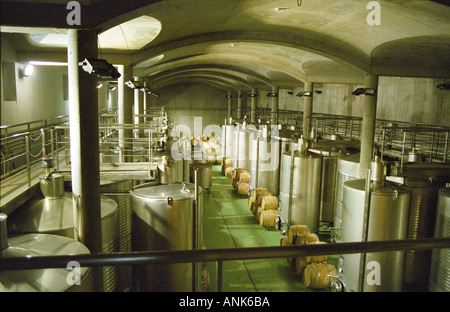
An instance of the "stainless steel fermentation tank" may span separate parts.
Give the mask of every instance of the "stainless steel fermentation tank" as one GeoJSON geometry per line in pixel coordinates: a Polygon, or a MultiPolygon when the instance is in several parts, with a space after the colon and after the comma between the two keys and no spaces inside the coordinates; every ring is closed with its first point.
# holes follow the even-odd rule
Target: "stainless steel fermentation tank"
{"type": "MultiPolygon", "coordinates": [[[[341,242],[384,241],[406,239],[407,235],[408,218],[411,192],[408,187],[385,180],[385,166],[377,161],[372,163],[370,179],[360,179],[344,182],[341,242]]],[[[402,291],[405,255],[405,251],[394,251],[392,252],[384,252],[361,254],[350,254],[340,255],[338,269],[339,280],[334,285],[335,290],[373,292],[389,292],[402,291]]]]}
{"type": "Polygon", "coordinates": [[[322,156],[322,161],[320,197],[320,221],[331,223],[334,223],[334,211],[336,191],[336,176],[338,159],[347,153],[346,152],[345,148],[333,147],[324,147],[320,148],[310,148],[309,152],[322,156]]]}
{"type": "Polygon", "coordinates": [[[182,157],[176,159],[170,155],[172,154],[166,152],[165,154],[161,156],[161,160],[159,160],[157,164],[158,170],[158,178],[160,184],[168,184],[180,182],[183,182],[185,178],[185,168],[184,170],[185,163],[182,157]]]}
{"type": "Polygon", "coordinates": [[[253,127],[249,129],[249,151],[250,171],[249,169],[250,177],[250,185],[252,189],[254,189],[258,187],[257,180],[258,182],[258,144],[259,140],[258,138],[259,134],[259,130],[255,127],[253,127]]]}
{"type": "Polygon", "coordinates": [[[280,150],[281,144],[276,132],[279,126],[277,125],[273,126],[265,125],[261,125],[260,130],[258,144],[258,172],[257,170],[258,180],[257,184],[259,188],[265,188],[274,196],[278,196],[279,192],[280,168],[280,150]]]}
{"type": "MultiPolygon", "coordinates": [[[[132,241],[133,251],[182,250],[201,249],[203,245],[202,221],[203,207],[203,195],[202,188],[198,186],[198,201],[195,200],[195,185],[186,183],[177,183],[167,185],[149,186],[145,184],[140,185],[131,191],[132,200],[133,222],[132,241]]],[[[133,275],[135,284],[133,288],[137,291],[175,292],[182,291],[199,291],[201,287],[201,263],[193,264],[184,264],[133,266],[133,275]]]]}
{"type": "Polygon", "coordinates": [[[345,182],[353,180],[360,179],[359,172],[360,163],[359,165],[360,155],[358,154],[353,154],[353,155],[342,157],[337,160],[336,176],[335,183],[334,215],[333,227],[335,228],[334,232],[335,231],[333,239],[339,242],[340,237],[342,214],[343,206],[344,184],[345,182]]]}
{"type": "MultiPolygon", "coordinates": [[[[228,125],[224,125],[223,128],[225,129],[223,139],[224,137],[224,151],[225,149],[224,156],[228,159],[233,159],[234,157],[234,146],[235,140],[234,129],[234,125],[230,124],[228,125]]],[[[237,166],[233,165],[233,169],[237,166]]]]}
{"type": "MultiPolygon", "coordinates": [[[[90,268],[78,267],[76,274],[72,271],[65,269],[44,269],[22,270],[6,270],[0,271],[0,292],[88,292],[94,290],[94,283],[90,268]],[[79,277],[79,283],[76,284],[75,277],[79,277]],[[73,274],[74,280],[69,274],[73,274]]],[[[7,232],[7,216],[4,214],[0,214],[0,258],[31,257],[45,256],[72,255],[91,254],[86,246],[70,238],[57,235],[45,234],[30,234],[16,235],[8,238],[7,232]]],[[[68,268],[72,267],[68,263],[68,268]]]]}
{"type": "MultiPolygon", "coordinates": [[[[450,292],[450,248],[445,249],[437,249],[432,251],[432,254],[430,270],[429,291],[436,292],[450,292]]],[[[436,223],[434,233],[434,237],[450,237],[450,188],[446,187],[439,190],[437,211],[436,216],[436,223]]]]}
{"type": "Polygon", "coordinates": [[[212,164],[208,163],[194,163],[190,165],[190,182],[195,183],[195,177],[194,172],[197,168],[198,172],[198,183],[202,188],[204,190],[209,192],[211,190],[212,184],[212,164]]]}
{"type": "Polygon", "coordinates": [[[279,199],[281,223],[288,226],[298,224],[307,225],[309,229],[312,233],[317,233],[319,229],[320,219],[320,195],[321,181],[322,157],[317,155],[311,154],[304,150],[291,150],[293,151],[283,153],[281,161],[280,184],[280,190],[279,199]]]}
{"type": "MultiPolygon", "coordinates": [[[[45,198],[41,199],[32,200],[23,205],[19,211],[11,216],[10,227],[11,234],[22,234],[37,233],[57,235],[74,238],[74,222],[72,193],[68,192],[64,192],[64,175],[56,173],[47,177],[41,176],[40,181],[41,189],[46,196],[45,198]]],[[[119,230],[118,207],[117,203],[112,199],[101,195],[101,217],[102,239],[102,249],[103,253],[111,253],[119,251],[119,230]]],[[[103,271],[104,279],[104,292],[117,291],[119,283],[119,269],[116,267],[104,267],[103,271]]]]}

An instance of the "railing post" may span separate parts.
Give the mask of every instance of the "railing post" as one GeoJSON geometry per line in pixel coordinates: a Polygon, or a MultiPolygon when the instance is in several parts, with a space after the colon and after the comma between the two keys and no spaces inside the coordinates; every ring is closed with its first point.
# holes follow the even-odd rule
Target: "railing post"
{"type": "Polygon", "coordinates": [[[27,176],[28,188],[31,188],[31,169],[30,150],[30,139],[28,135],[25,137],[26,160],[27,166],[27,176]]]}
{"type": "Polygon", "coordinates": [[[220,260],[217,261],[216,276],[216,288],[217,292],[222,292],[222,284],[223,266],[223,262],[220,260]]]}
{"type": "Polygon", "coordinates": [[[46,149],[46,145],[45,132],[44,128],[41,128],[40,130],[41,134],[42,150],[42,156],[45,157],[47,156],[46,149]]]}

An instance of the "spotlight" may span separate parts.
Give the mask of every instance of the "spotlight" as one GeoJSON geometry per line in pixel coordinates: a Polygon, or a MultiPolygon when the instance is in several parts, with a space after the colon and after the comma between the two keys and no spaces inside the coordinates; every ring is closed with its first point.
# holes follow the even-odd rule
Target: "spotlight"
{"type": "Polygon", "coordinates": [[[310,97],[312,96],[312,92],[308,91],[301,91],[295,96],[301,97],[303,96],[310,97]]]}
{"type": "Polygon", "coordinates": [[[317,94],[322,94],[322,91],[318,90],[317,90],[313,92],[317,94]]]}
{"type": "Polygon", "coordinates": [[[266,96],[269,97],[276,97],[279,95],[276,93],[269,92],[269,94],[268,92],[266,96]]]}
{"type": "Polygon", "coordinates": [[[83,69],[83,70],[90,74],[95,74],[101,80],[114,80],[118,79],[121,75],[114,66],[103,59],[97,59],[87,58],[83,61],[78,63],[83,69]]]}
{"type": "Polygon", "coordinates": [[[445,83],[437,85],[437,88],[441,90],[450,90],[450,83],[445,83]]]}
{"type": "Polygon", "coordinates": [[[372,88],[357,88],[356,90],[352,92],[352,95],[354,95],[358,96],[362,94],[370,96],[374,96],[376,93],[376,89],[372,88]]]}
{"type": "Polygon", "coordinates": [[[358,88],[352,92],[352,95],[358,96],[362,94],[364,94],[364,88],[358,88]]]}
{"type": "Polygon", "coordinates": [[[124,83],[129,87],[133,89],[141,89],[143,88],[142,84],[138,81],[132,81],[130,80],[124,83]]]}
{"type": "Polygon", "coordinates": [[[259,95],[257,94],[249,94],[246,96],[251,97],[256,97],[259,95]]]}

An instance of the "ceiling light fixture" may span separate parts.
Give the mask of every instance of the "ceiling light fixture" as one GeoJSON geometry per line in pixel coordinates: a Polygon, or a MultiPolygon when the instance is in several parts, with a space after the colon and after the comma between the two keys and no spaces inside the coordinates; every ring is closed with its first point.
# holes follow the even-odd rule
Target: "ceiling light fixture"
{"type": "Polygon", "coordinates": [[[78,63],[80,67],[84,68],[82,69],[90,74],[96,74],[99,80],[114,80],[118,79],[121,75],[118,71],[114,66],[103,59],[97,59],[87,58],[83,61],[78,63]]]}

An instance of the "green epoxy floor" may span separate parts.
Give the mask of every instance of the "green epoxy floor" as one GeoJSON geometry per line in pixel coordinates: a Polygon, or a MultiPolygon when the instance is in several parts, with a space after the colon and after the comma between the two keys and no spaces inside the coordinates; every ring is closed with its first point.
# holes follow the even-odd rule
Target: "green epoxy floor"
{"type": "MultiPolygon", "coordinates": [[[[221,171],[220,165],[213,165],[213,179],[210,194],[204,194],[203,205],[203,225],[204,241],[206,249],[254,247],[279,246],[282,236],[277,229],[267,229],[261,226],[248,208],[248,198],[243,198],[238,195],[230,183],[230,178],[224,176],[221,171]]],[[[222,291],[227,292],[305,292],[312,291],[304,286],[300,276],[295,275],[293,266],[289,264],[285,258],[278,258],[274,259],[223,261],[223,276],[222,291]]],[[[210,276],[209,291],[216,291],[215,263],[207,263],[210,276]]],[[[321,241],[327,241],[329,234],[326,229],[318,234],[321,241]]],[[[328,262],[337,267],[337,256],[332,256],[328,262]]]]}

